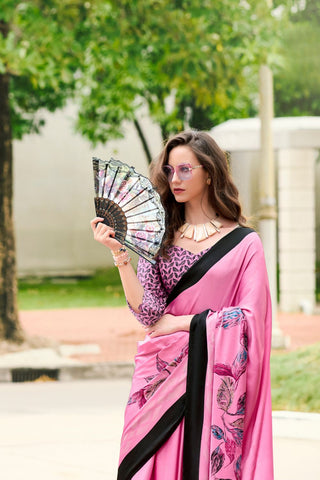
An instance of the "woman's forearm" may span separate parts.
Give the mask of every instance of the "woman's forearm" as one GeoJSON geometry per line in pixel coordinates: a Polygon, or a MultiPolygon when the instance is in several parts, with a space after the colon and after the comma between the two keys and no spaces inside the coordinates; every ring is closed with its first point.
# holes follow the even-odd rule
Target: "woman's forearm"
{"type": "Polygon", "coordinates": [[[177,316],[170,314],[164,314],[156,324],[149,326],[145,327],[145,330],[149,336],[153,337],[157,337],[162,335],[166,335],[174,333],[178,331],[185,331],[190,332],[190,325],[193,315],[185,315],[177,316]]]}
{"type": "Polygon", "coordinates": [[[119,266],[118,268],[124,291],[127,300],[131,307],[135,312],[139,313],[139,306],[142,304],[144,292],[144,289],[139,280],[134,269],[130,263],[119,266]]]}
{"type": "Polygon", "coordinates": [[[139,307],[143,300],[144,289],[139,281],[133,268],[130,264],[130,260],[122,244],[115,239],[115,233],[112,228],[103,223],[104,219],[101,217],[96,217],[90,222],[94,237],[94,239],[106,247],[110,249],[114,257],[115,263],[118,267],[122,283],[127,300],[130,305],[135,312],[139,313],[139,307]]]}

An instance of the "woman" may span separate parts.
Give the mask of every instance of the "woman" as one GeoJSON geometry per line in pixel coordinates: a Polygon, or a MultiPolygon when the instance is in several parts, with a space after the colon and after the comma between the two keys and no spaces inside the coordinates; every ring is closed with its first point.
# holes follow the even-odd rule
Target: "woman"
{"type": "Polygon", "coordinates": [[[128,253],[114,238],[113,230],[96,217],[91,223],[95,239],[112,250],[115,262],[118,267],[129,307],[145,328],[147,335],[144,341],[139,343],[132,386],[126,412],[121,447],[118,480],[240,480],[273,480],[270,384],[269,364],[271,331],[271,306],[264,257],[260,239],[254,231],[246,227],[238,197],[238,192],[230,176],[225,155],[209,135],[203,132],[186,131],[176,135],[168,141],[153,169],[151,179],[161,195],[167,214],[167,232],[155,266],[140,257],[137,276],[131,266],[128,253]]]}

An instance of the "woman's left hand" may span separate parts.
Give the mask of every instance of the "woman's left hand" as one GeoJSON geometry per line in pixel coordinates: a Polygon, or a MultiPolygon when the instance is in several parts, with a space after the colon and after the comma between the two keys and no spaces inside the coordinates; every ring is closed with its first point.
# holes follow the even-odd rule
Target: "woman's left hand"
{"type": "Polygon", "coordinates": [[[194,315],[175,316],[171,314],[164,314],[154,325],[146,327],[145,328],[146,333],[152,338],[177,332],[178,331],[189,331],[191,321],[194,315]]]}

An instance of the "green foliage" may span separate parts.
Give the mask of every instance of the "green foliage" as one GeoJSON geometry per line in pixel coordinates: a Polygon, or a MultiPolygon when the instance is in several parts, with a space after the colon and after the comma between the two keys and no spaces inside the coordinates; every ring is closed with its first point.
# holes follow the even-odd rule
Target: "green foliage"
{"type": "Polygon", "coordinates": [[[122,136],[122,128],[124,120],[133,120],[142,105],[146,105],[152,117],[161,127],[164,136],[183,128],[186,122],[195,127],[202,126],[208,128],[231,117],[244,117],[254,114],[258,86],[257,73],[259,64],[269,58],[276,41],[279,21],[270,15],[266,0],[189,0],[184,2],[165,0],[94,0],[86,2],[78,0],[34,0],[26,1],[2,0],[0,19],[9,32],[0,34],[0,73],[8,73],[11,79],[10,96],[14,137],[20,138],[28,131],[38,131],[42,124],[39,109],[45,108],[51,111],[64,105],[76,89],[79,106],[78,129],[94,143],[122,136]]]}
{"type": "Polygon", "coordinates": [[[146,104],[153,119],[160,125],[164,137],[174,131],[182,129],[187,122],[196,127],[200,124],[210,127],[231,117],[249,116],[255,111],[254,104],[258,89],[257,74],[259,64],[266,60],[276,42],[278,21],[269,14],[265,0],[248,1],[228,0],[191,0],[184,2],[164,0],[148,0],[142,1],[120,0],[93,4],[85,23],[85,36],[88,40],[84,54],[84,67],[78,80],[81,107],[78,128],[94,142],[104,141],[116,136],[121,136],[123,120],[132,120],[142,104],[146,104]]]}
{"type": "Polygon", "coordinates": [[[30,278],[19,281],[19,309],[24,310],[51,309],[62,308],[100,307],[105,306],[121,306],[126,305],[126,303],[117,268],[110,268],[110,269],[98,271],[94,276],[85,278],[84,277],[72,278],[30,278]]]}
{"type": "Polygon", "coordinates": [[[295,23],[286,32],[283,44],[283,54],[285,61],[283,70],[277,73],[274,80],[275,94],[275,108],[276,116],[285,116],[320,115],[320,58],[319,54],[320,34],[319,26],[315,26],[308,23],[295,23]]]}
{"type": "Polygon", "coordinates": [[[308,22],[320,24],[320,4],[318,0],[306,0],[303,2],[295,0],[293,2],[292,9],[291,18],[293,22],[308,22]]]}
{"type": "Polygon", "coordinates": [[[276,116],[287,116],[320,115],[320,58],[319,54],[320,34],[320,5],[318,0],[307,0],[304,5],[301,2],[291,1],[290,18],[290,22],[283,34],[282,49],[282,55],[284,59],[282,67],[275,72],[274,80],[275,94],[275,112],[276,116]]]}
{"type": "Polygon", "coordinates": [[[79,67],[79,53],[82,49],[80,43],[76,41],[81,35],[81,24],[85,15],[85,9],[81,0],[36,0],[21,2],[7,0],[1,4],[0,21],[2,25],[0,36],[0,73],[10,75],[10,88],[11,120],[14,137],[21,138],[23,134],[32,131],[37,131],[42,124],[41,117],[35,115],[39,109],[45,108],[51,111],[64,105],[66,99],[70,97],[75,86],[74,74],[79,67]]]}
{"type": "Polygon", "coordinates": [[[272,406],[273,410],[289,410],[311,412],[320,412],[320,399],[317,391],[317,387],[320,383],[320,344],[318,343],[311,346],[290,352],[281,353],[273,352],[271,359],[272,402],[272,406]]]}

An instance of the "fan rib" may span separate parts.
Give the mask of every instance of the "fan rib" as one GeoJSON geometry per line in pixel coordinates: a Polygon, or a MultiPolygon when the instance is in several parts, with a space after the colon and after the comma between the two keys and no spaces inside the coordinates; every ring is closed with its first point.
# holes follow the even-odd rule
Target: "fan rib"
{"type": "MultiPolygon", "coordinates": [[[[150,243],[154,245],[156,243],[152,240],[144,239],[139,239],[139,238],[137,239],[142,241],[140,242],[143,242],[150,243]]],[[[131,245],[135,245],[130,243],[128,239],[126,239],[126,241],[126,242],[130,244],[131,245]]],[[[145,251],[147,251],[146,249],[145,251]]]]}
{"type": "Polygon", "coordinates": [[[119,170],[119,167],[117,167],[115,173],[114,177],[113,178],[111,186],[108,193],[108,197],[110,196],[113,186],[115,182],[115,180],[119,170]]]}
{"type": "MultiPolygon", "coordinates": [[[[134,198],[131,198],[128,202],[123,205],[122,204],[122,208],[123,208],[128,205],[131,201],[135,200],[136,197],[132,197],[134,198]]],[[[137,194],[140,195],[145,191],[147,190],[147,187],[146,187],[137,194]]],[[[143,203],[145,202],[141,202],[141,204],[143,203]]],[[[130,191],[132,189],[131,187],[130,191]]],[[[133,187],[135,184],[132,186],[133,187]]],[[[129,211],[128,209],[127,211],[129,211]]]]}
{"type": "MultiPolygon", "coordinates": [[[[146,213],[147,213],[157,210],[157,207],[150,209],[140,212],[139,211],[139,215],[146,213]]],[[[137,214],[135,213],[133,215],[129,215],[125,217],[127,218],[131,218],[135,216],[137,214]]]]}
{"type": "MultiPolygon", "coordinates": [[[[134,209],[138,207],[139,207],[145,203],[150,201],[150,198],[147,199],[143,201],[138,205],[134,205],[134,206],[130,208],[125,210],[126,213],[129,212],[134,209]]],[[[147,211],[152,211],[152,209],[148,209],[147,211]]],[[[127,204],[127,206],[129,202],[130,203],[129,201],[127,204]]]]}
{"type": "Polygon", "coordinates": [[[130,200],[126,203],[123,205],[121,203],[131,191],[138,181],[139,179],[138,177],[135,182],[130,186],[128,190],[125,194],[121,199],[119,202],[119,206],[121,206],[121,208],[122,208],[129,203],[132,199],[131,197],[130,200]]]}

